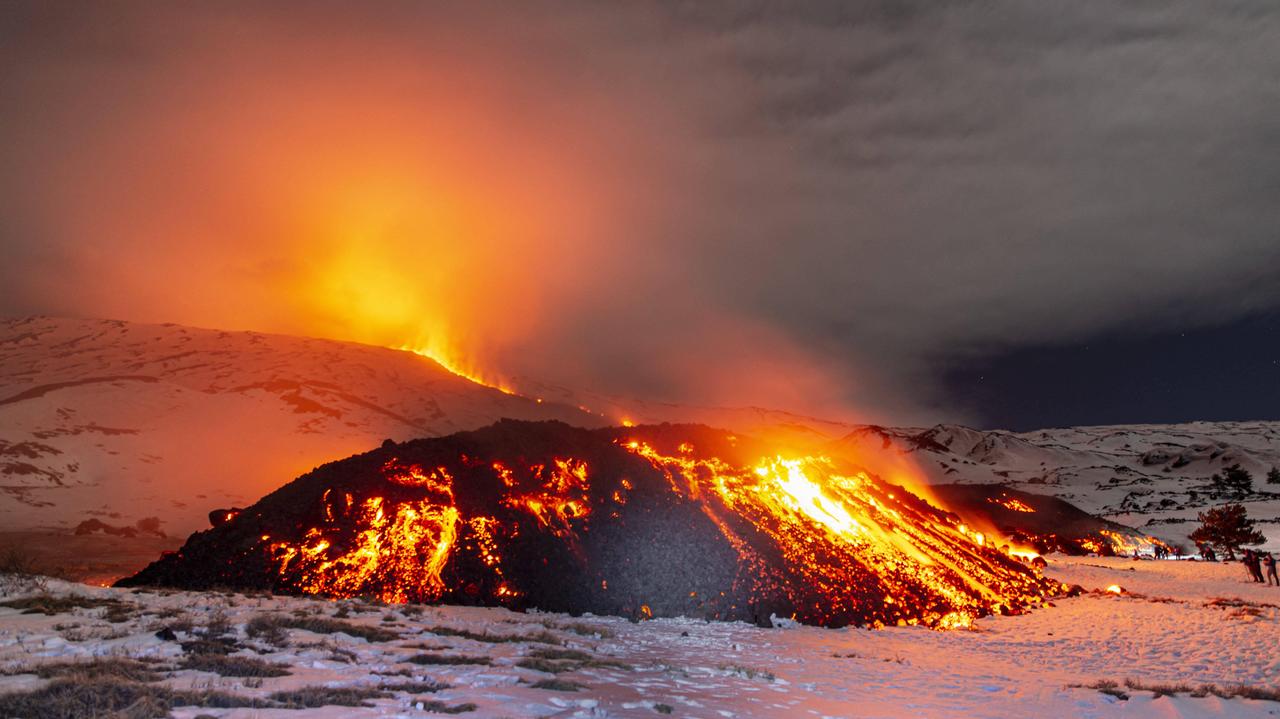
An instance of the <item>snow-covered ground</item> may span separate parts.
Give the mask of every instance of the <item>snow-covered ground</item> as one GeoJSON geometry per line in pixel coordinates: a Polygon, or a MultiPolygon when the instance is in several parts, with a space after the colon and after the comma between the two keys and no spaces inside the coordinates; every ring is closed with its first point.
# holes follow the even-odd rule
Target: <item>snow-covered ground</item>
{"type": "Polygon", "coordinates": [[[1187,544],[1186,536],[1198,526],[1197,513],[1229,501],[1242,501],[1268,539],[1264,549],[1280,550],[1280,484],[1267,484],[1266,473],[1280,464],[1280,422],[1196,422],[1173,425],[1125,425],[1048,429],[1022,433],[977,430],[955,425],[940,425],[930,428],[859,427],[836,442],[853,454],[882,451],[886,444],[908,459],[930,483],[1000,483],[1022,491],[1059,497],[1086,511],[1134,527],[1164,539],[1187,544]],[[1209,477],[1236,463],[1253,475],[1255,492],[1241,498],[1214,492],[1209,477]]]}
{"type": "MultiPolygon", "coordinates": [[[[183,658],[181,644],[224,617],[240,649],[235,654],[284,664],[291,675],[264,679],[238,679],[189,669],[168,672],[162,684],[178,689],[218,689],[249,698],[303,686],[363,687],[437,680],[450,688],[423,695],[398,690],[364,708],[336,707],[308,710],[307,717],[431,716],[432,700],[478,717],[701,717],[1280,717],[1280,702],[1236,698],[1156,696],[1146,691],[1128,691],[1127,699],[1072,685],[1104,680],[1275,687],[1280,680],[1280,589],[1247,583],[1240,564],[1051,557],[1050,575],[1093,589],[1119,584],[1129,595],[1091,592],[1024,616],[983,618],[974,631],[938,632],[916,628],[827,630],[807,627],[762,629],[747,625],[683,620],[656,620],[635,624],[616,618],[513,613],[504,610],[454,607],[404,607],[232,594],[151,593],[50,583],[53,594],[76,593],[125,601],[125,609],[76,609],[50,616],[0,610],[0,692],[37,689],[46,682],[22,671],[41,663],[107,655],[155,658],[163,670],[183,658]],[[345,621],[395,632],[396,639],[372,642],[350,636],[289,629],[287,643],[247,638],[244,625],[256,616],[331,617],[346,613],[345,621]],[[542,650],[582,652],[558,661],[568,670],[557,674],[516,666],[542,650]],[[420,654],[478,657],[489,664],[414,664],[405,660],[420,654]],[[439,629],[526,638],[508,642],[480,641],[439,629]],[[581,686],[576,692],[536,687],[535,683],[556,678],[581,686]],[[185,629],[166,642],[154,633],[167,625],[185,629]],[[1220,598],[1243,600],[1229,607],[1210,604],[1220,598]],[[113,610],[117,624],[101,617],[113,610]]],[[[282,709],[182,707],[173,716],[286,717],[301,713],[282,709]]]]}
{"type": "Polygon", "coordinates": [[[0,529],[71,531],[82,522],[96,519],[118,531],[137,532],[137,521],[154,516],[162,533],[179,536],[208,527],[207,514],[213,509],[248,504],[315,466],[374,448],[386,438],[404,440],[480,428],[503,418],[560,419],[581,426],[602,425],[605,421],[572,407],[509,395],[456,376],[430,360],[408,352],[328,340],[98,320],[35,318],[0,321],[0,529]]]}

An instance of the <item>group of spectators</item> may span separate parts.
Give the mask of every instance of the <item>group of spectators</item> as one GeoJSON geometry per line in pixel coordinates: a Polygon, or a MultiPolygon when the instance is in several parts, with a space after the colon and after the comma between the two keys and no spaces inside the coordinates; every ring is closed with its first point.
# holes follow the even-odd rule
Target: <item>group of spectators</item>
{"type": "Polygon", "coordinates": [[[1277,574],[1276,557],[1270,552],[1256,552],[1247,548],[1243,554],[1243,562],[1252,580],[1258,583],[1264,583],[1271,585],[1280,586],[1280,578],[1277,574]],[[1264,580],[1264,569],[1266,577],[1264,580]]]}
{"type": "Polygon", "coordinates": [[[1217,561],[1217,556],[1215,551],[1211,545],[1207,544],[1199,544],[1198,546],[1200,557],[1206,561],[1215,562],[1217,561]]]}
{"type": "MultiPolygon", "coordinates": [[[[1250,549],[1243,550],[1242,562],[1251,580],[1257,583],[1265,583],[1269,585],[1280,586],[1280,577],[1277,573],[1277,559],[1271,552],[1257,551],[1250,549]]],[[[1214,549],[1208,544],[1198,545],[1201,558],[1207,561],[1217,561],[1217,555],[1214,549]]]]}

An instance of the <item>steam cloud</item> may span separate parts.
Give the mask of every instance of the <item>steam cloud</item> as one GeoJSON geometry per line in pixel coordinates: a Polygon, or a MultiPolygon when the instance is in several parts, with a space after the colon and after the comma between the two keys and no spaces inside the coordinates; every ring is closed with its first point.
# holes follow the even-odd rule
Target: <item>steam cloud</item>
{"type": "Polygon", "coordinates": [[[390,345],[445,342],[486,369],[617,394],[702,403],[761,404],[896,422],[962,419],[929,380],[946,363],[1027,344],[1067,341],[1101,331],[1227,320],[1280,305],[1276,145],[1280,95],[1280,11],[1262,3],[808,3],[758,8],[735,2],[678,5],[573,3],[317,3],[298,6],[8,3],[0,12],[0,252],[0,313],[89,315],[310,334],[390,345]]]}

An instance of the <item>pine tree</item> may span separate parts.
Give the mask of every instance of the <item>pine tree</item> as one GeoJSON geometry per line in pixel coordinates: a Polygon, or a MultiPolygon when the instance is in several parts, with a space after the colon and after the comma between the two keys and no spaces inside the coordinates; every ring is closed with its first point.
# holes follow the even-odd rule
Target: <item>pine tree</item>
{"type": "Polygon", "coordinates": [[[1266,476],[1266,480],[1268,484],[1280,484],[1280,468],[1273,466],[1268,472],[1266,476]]]}
{"type": "Polygon", "coordinates": [[[1245,507],[1240,504],[1227,504],[1198,514],[1198,518],[1203,524],[1190,535],[1190,539],[1198,544],[1209,544],[1225,551],[1228,559],[1235,559],[1235,553],[1243,545],[1256,545],[1265,542],[1265,537],[1255,529],[1253,520],[1248,517],[1245,507]]]}
{"type": "Polygon", "coordinates": [[[1225,468],[1222,473],[1212,475],[1211,480],[1216,489],[1241,496],[1249,494],[1253,491],[1253,476],[1237,463],[1225,468]]]}

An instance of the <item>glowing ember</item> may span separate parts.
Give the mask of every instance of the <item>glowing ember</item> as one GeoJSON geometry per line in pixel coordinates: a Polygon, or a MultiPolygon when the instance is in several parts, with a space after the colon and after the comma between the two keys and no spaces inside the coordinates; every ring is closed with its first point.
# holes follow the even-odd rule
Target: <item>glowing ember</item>
{"type": "Polygon", "coordinates": [[[1113,584],[1106,587],[1105,592],[1113,594],[1120,595],[1124,593],[1123,588],[1115,584],[1113,584]]]}
{"type": "Polygon", "coordinates": [[[1008,497],[1003,497],[999,498],[989,498],[988,501],[992,503],[997,504],[1013,511],[1027,513],[1034,513],[1036,510],[1020,500],[1016,498],[1008,497]]]}
{"type": "Polygon", "coordinates": [[[1111,554],[1122,556],[1134,556],[1142,554],[1155,555],[1157,547],[1164,551],[1171,551],[1169,545],[1154,537],[1148,536],[1127,536],[1114,531],[1104,529],[1099,531],[1107,544],[1111,554]]]}
{"type": "Polygon", "coordinates": [[[917,624],[940,628],[966,627],[978,616],[1023,610],[1062,590],[991,545],[986,536],[894,485],[823,456],[790,455],[778,447],[693,426],[587,431],[555,423],[502,422],[488,430],[390,447],[320,469],[277,492],[129,580],[187,586],[200,582],[342,597],[373,595],[390,602],[446,602],[617,614],[639,617],[684,615],[767,623],[772,615],[827,626],[917,624]]]}
{"type": "Polygon", "coordinates": [[[1042,555],[1034,549],[1023,547],[1011,546],[1005,551],[1011,556],[1023,561],[1029,561],[1040,558],[1042,555]]]}

